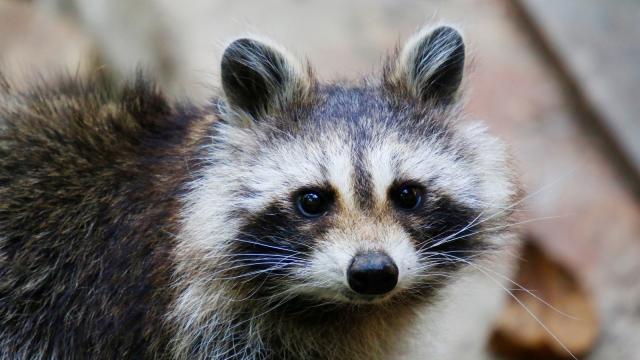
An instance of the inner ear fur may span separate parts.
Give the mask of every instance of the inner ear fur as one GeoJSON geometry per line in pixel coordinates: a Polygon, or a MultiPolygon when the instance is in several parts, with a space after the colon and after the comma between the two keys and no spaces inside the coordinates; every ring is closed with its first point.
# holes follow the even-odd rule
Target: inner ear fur
{"type": "Polygon", "coordinates": [[[454,101],[458,94],[463,75],[465,58],[465,45],[460,32],[449,26],[439,26],[423,29],[410,38],[399,53],[385,64],[384,83],[391,91],[400,92],[405,95],[426,103],[448,104],[454,101]]]}
{"type": "Polygon", "coordinates": [[[246,115],[255,120],[287,106],[303,103],[309,99],[314,83],[311,69],[307,64],[303,64],[279,46],[267,41],[250,38],[240,38],[230,43],[225,50],[221,62],[221,80],[227,104],[234,113],[246,115]]]}

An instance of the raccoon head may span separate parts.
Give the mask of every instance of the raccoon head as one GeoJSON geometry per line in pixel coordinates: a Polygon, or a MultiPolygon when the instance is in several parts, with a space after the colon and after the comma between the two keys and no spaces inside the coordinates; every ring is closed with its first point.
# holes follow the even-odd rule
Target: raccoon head
{"type": "Polygon", "coordinates": [[[438,290],[487,251],[500,246],[515,191],[503,146],[486,132],[482,126],[462,120],[459,92],[464,67],[465,47],[460,33],[451,27],[442,26],[417,32],[386,64],[382,74],[355,84],[324,84],[317,81],[309,67],[272,43],[246,38],[230,43],[222,58],[221,75],[224,98],[219,105],[222,120],[217,122],[204,159],[206,166],[188,193],[179,250],[192,285],[188,291],[215,295],[223,283],[229,297],[244,300],[294,301],[368,308],[391,302],[429,301],[438,290]]]}

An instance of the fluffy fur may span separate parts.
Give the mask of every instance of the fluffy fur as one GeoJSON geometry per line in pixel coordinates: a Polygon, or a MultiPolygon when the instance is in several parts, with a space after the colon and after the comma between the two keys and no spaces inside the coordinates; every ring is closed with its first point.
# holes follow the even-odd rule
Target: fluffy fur
{"type": "Polygon", "coordinates": [[[457,31],[445,26],[418,33],[385,67],[382,75],[353,84],[321,84],[311,70],[271,43],[242,38],[230,44],[221,61],[223,95],[204,108],[170,103],[142,79],[121,89],[108,89],[102,81],[69,81],[19,94],[2,81],[0,153],[0,358],[22,359],[47,358],[309,359],[384,359],[407,338],[416,314],[440,302],[453,278],[469,271],[467,264],[498,250],[504,245],[517,188],[502,145],[481,126],[463,121],[457,95],[465,49],[457,31]],[[353,255],[366,250],[385,251],[399,268],[398,286],[390,293],[372,299],[350,291],[345,274],[353,255]],[[325,216],[307,220],[295,209],[295,196],[306,189],[320,189],[333,200],[325,216]],[[395,207],[389,194],[404,183],[417,184],[425,189],[423,206],[409,213],[395,207]]]}

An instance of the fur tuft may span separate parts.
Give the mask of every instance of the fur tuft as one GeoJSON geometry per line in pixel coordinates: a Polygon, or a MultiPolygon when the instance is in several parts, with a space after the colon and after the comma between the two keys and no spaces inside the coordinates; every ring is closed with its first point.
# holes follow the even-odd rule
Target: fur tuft
{"type": "Polygon", "coordinates": [[[465,46],[460,32],[452,27],[439,25],[432,27],[426,27],[411,37],[397,55],[388,60],[384,74],[384,83],[394,92],[402,92],[421,101],[434,104],[441,103],[449,104],[454,102],[462,79],[465,56],[465,46]]]}
{"type": "Polygon", "coordinates": [[[279,111],[289,108],[301,108],[311,101],[315,87],[315,80],[311,67],[300,62],[287,51],[271,41],[266,39],[240,38],[230,43],[224,52],[221,65],[221,75],[226,101],[230,113],[245,123],[250,123],[279,111]]]}

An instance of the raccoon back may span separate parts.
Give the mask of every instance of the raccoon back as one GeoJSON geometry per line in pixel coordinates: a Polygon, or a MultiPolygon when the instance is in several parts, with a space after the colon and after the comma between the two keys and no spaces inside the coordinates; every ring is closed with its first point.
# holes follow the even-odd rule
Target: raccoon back
{"type": "Polygon", "coordinates": [[[134,83],[115,90],[99,79],[89,81],[63,80],[55,86],[41,86],[26,92],[15,90],[3,81],[0,85],[0,358],[75,358],[152,357],[163,351],[167,341],[167,330],[161,321],[172,298],[169,288],[177,213],[180,194],[187,179],[197,141],[194,130],[202,119],[194,108],[171,105],[151,84],[140,78],[134,83]]]}

